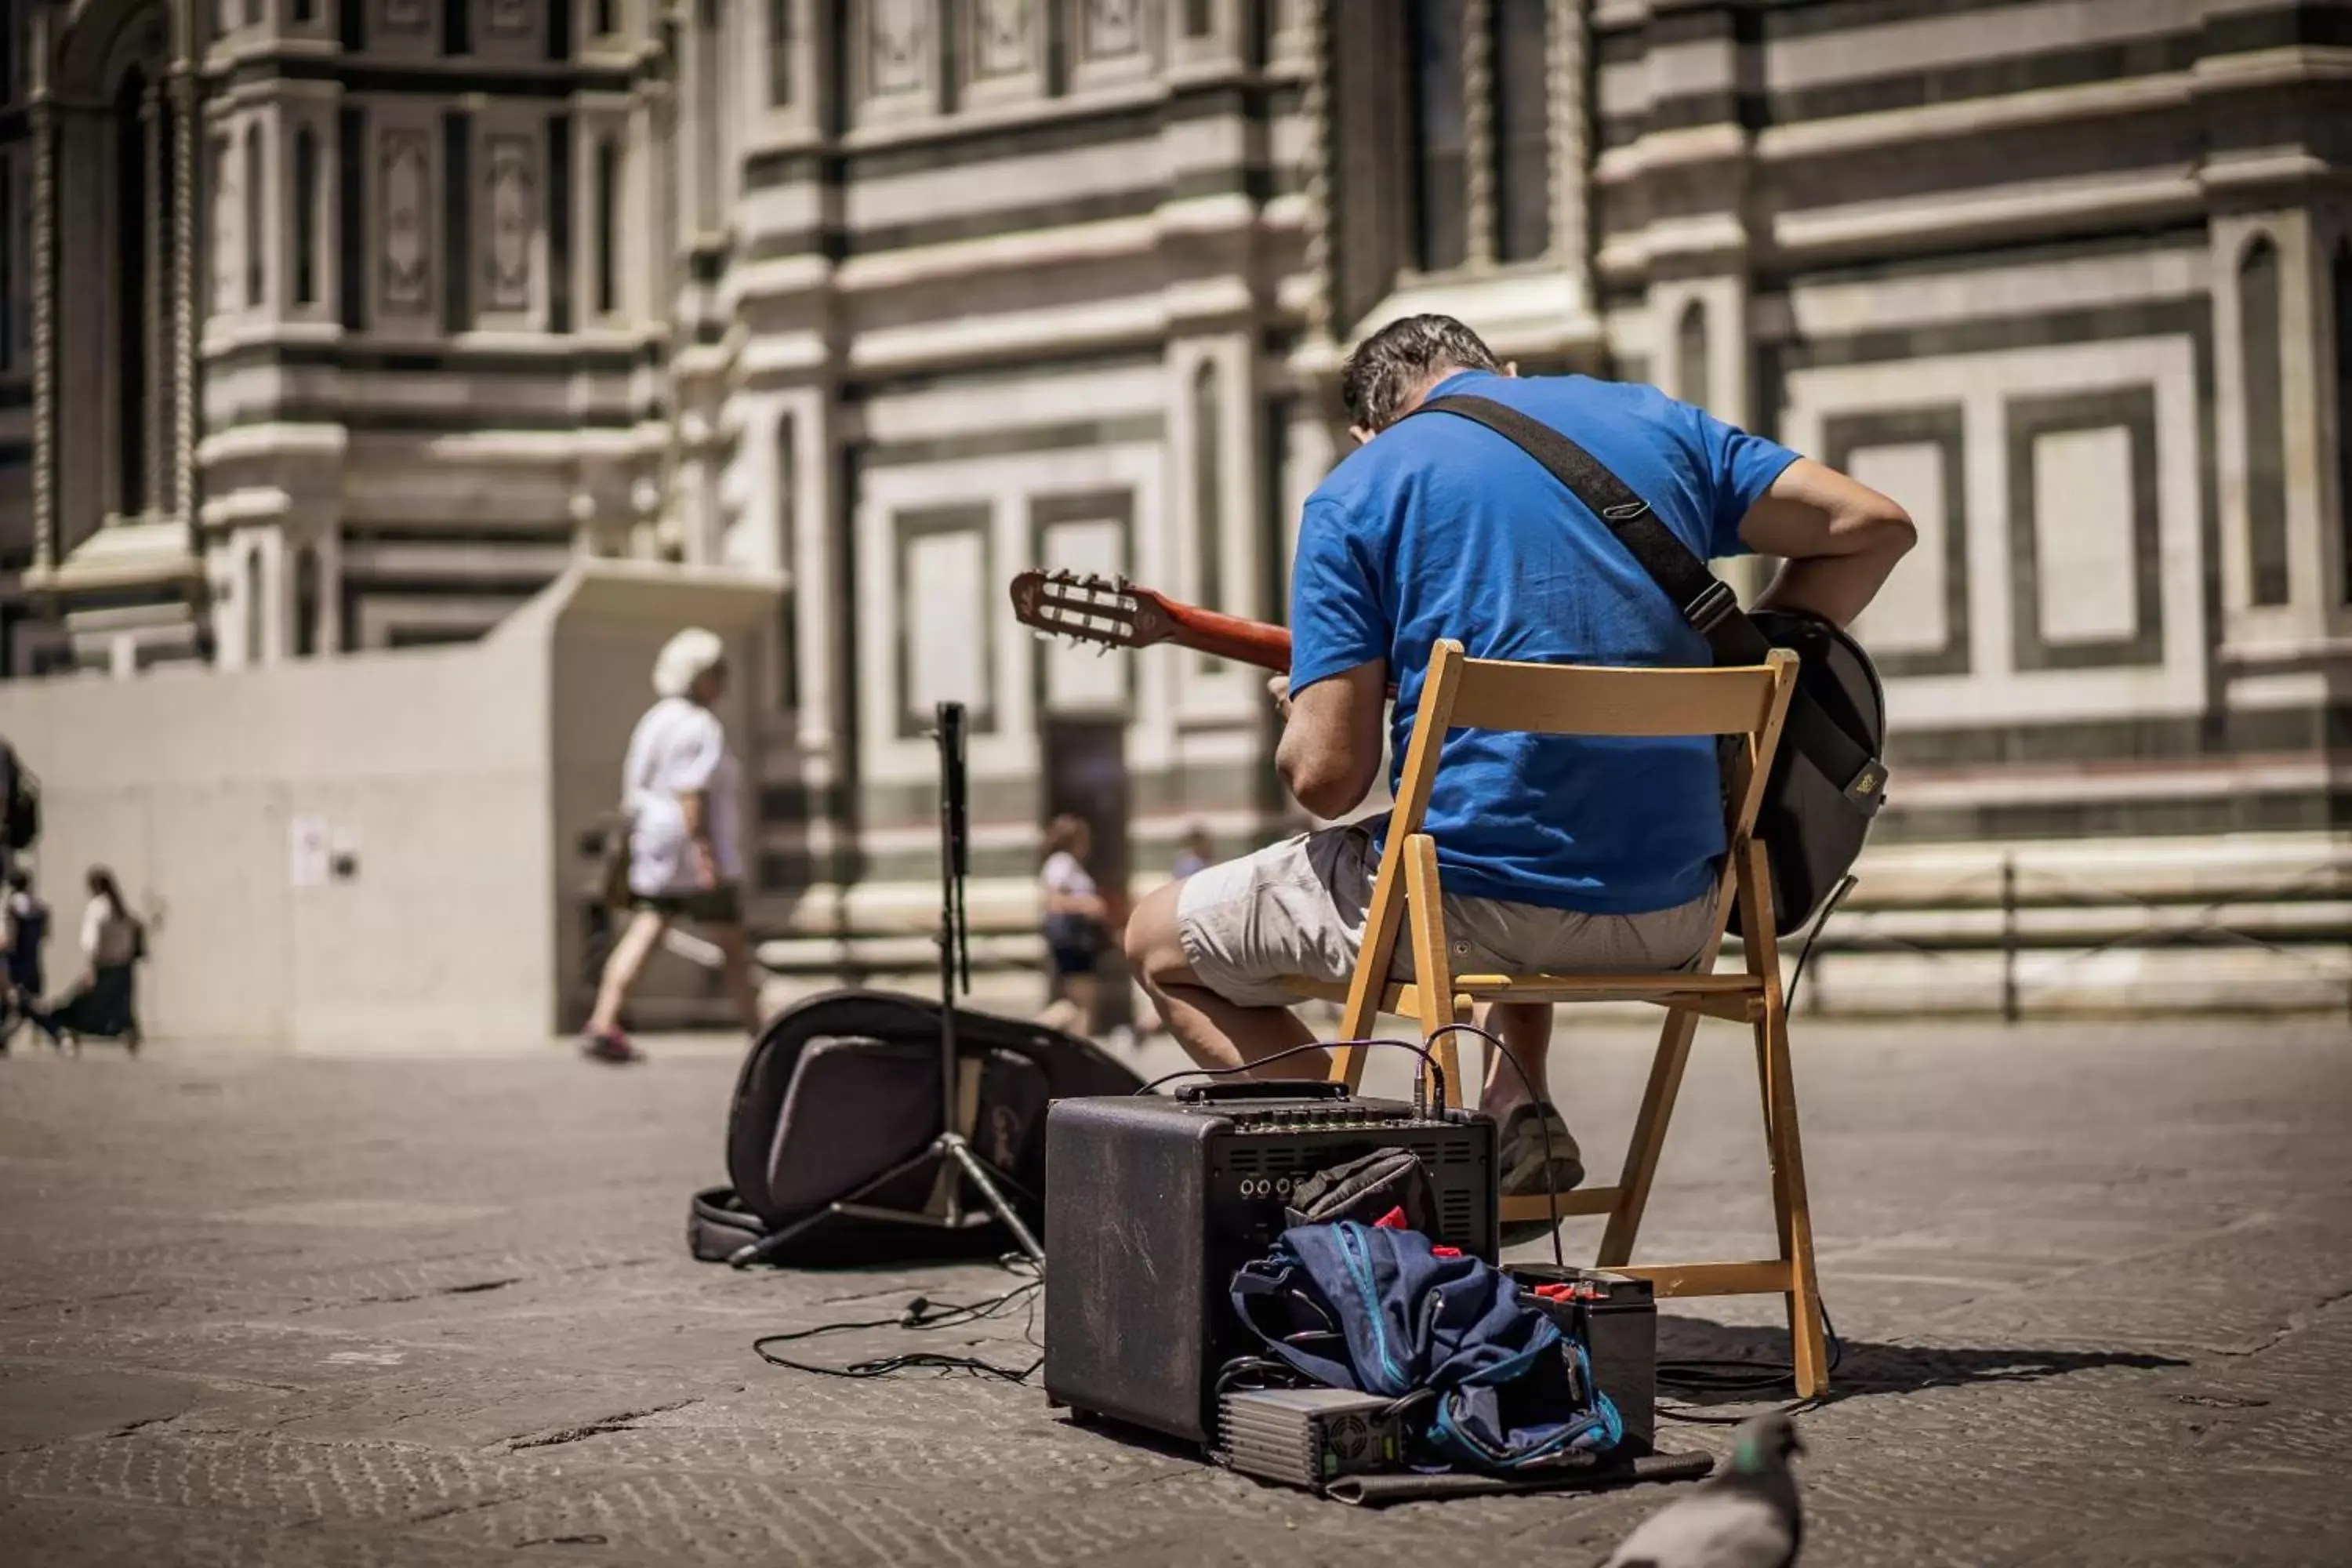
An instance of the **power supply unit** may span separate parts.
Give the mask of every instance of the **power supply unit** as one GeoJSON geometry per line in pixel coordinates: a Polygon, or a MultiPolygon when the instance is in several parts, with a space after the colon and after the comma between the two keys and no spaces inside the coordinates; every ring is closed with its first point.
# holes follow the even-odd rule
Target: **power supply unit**
{"type": "Polygon", "coordinates": [[[1233,1469],[1268,1480],[1316,1491],[1344,1476],[1395,1469],[1403,1464],[1404,1433],[1391,1400],[1349,1390],[1324,1388],[1234,1390],[1220,1395],[1217,1426],[1222,1458],[1233,1469]]]}

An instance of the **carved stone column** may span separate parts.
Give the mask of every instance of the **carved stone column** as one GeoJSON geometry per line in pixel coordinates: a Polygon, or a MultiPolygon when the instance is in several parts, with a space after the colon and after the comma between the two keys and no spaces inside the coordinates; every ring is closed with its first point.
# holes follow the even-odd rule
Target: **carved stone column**
{"type": "Polygon", "coordinates": [[[685,245],[681,237],[680,128],[683,112],[678,78],[681,68],[678,30],[672,24],[662,30],[661,68],[646,91],[653,144],[645,162],[646,214],[650,263],[647,272],[653,321],[675,321],[682,282],[685,245]]]}
{"type": "Polygon", "coordinates": [[[1331,174],[1328,10],[1339,0],[1309,0],[1305,7],[1307,73],[1302,98],[1306,132],[1304,194],[1307,209],[1304,255],[1306,269],[1313,283],[1307,308],[1307,331],[1309,341],[1328,344],[1332,341],[1332,298],[1335,285],[1331,267],[1331,174]]]}
{"type": "Polygon", "coordinates": [[[32,205],[34,399],[33,414],[35,458],[32,480],[35,523],[35,562],[39,570],[53,570],[58,561],[56,474],[56,406],[58,382],[55,337],[56,300],[56,115],[46,87],[37,90],[30,108],[35,150],[32,205]]]}
{"type": "Polygon", "coordinates": [[[164,230],[164,182],[170,178],[169,117],[163,83],[149,87],[141,108],[142,157],[148,173],[149,211],[142,215],[141,242],[145,247],[142,329],[146,342],[147,385],[144,429],[122,433],[121,439],[146,442],[146,496],[122,498],[122,511],[163,515],[173,500],[168,471],[172,450],[167,430],[173,364],[164,298],[171,278],[171,237],[164,230]]]}
{"type": "Polygon", "coordinates": [[[172,265],[173,360],[172,394],[173,510],[194,540],[196,535],[195,473],[197,310],[194,283],[196,268],[194,237],[196,134],[197,129],[195,81],[188,60],[182,56],[171,67],[173,217],[172,265]]]}
{"type": "Polygon", "coordinates": [[[1463,13],[1463,57],[1466,217],[1466,265],[1475,270],[1492,267],[1496,258],[1497,216],[1495,173],[1493,24],[1491,0],[1466,0],[1463,13]]]}

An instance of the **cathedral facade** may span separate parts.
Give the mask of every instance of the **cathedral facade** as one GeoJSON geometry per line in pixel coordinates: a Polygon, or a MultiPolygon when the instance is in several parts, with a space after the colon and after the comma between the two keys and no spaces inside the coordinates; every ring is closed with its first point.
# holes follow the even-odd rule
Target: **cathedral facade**
{"type": "Polygon", "coordinates": [[[1333,389],[1349,342],[1400,314],[1440,309],[1465,319],[1521,369],[1643,379],[1856,474],[1911,509],[1921,544],[1859,628],[1887,677],[1897,781],[1882,845],[2224,839],[2340,840],[2352,711],[2352,5],[2326,0],[12,0],[0,91],[0,675],[332,659],[479,637],[583,553],[740,566],[789,580],[757,679],[755,924],[826,938],[826,963],[935,899],[934,701],[971,706],[977,877],[1013,897],[1051,812],[1089,816],[1110,880],[1155,875],[1193,822],[1238,848],[1283,823],[1259,676],[1172,649],[1107,658],[1033,641],[1007,614],[1005,581],[1031,563],[1120,574],[1233,613],[1278,619],[1299,503],[1343,449],[1333,389]]]}

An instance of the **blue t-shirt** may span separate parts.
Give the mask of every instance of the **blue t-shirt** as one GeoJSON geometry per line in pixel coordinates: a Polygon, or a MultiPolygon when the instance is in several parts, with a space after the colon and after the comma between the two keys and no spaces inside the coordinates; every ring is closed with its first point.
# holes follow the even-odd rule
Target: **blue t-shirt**
{"type": "MultiPolygon", "coordinates": [[[[1391,788],[1402,762],[1433,643],[1453,637],[1475,658],[1641,667],[1706,667],[1710,649],[1598,517],[1514,444],[1469,420],[1433,413],[1402,420],[1347,457],[1307,500],[1301,522],[1292,588],[1292,693],[1372,659],[1384,660],[1400,688],[1391,716],[1391,788]]],[[[1706,892],[1726,843],[1713,740],[1546,736],[1455,730],[1446,740],[1427,817],[1448,892],[1596,913],[1633,913],[1675,907],[1706,892]]],[[[1646,387],[1575,376],[1519,379],[1471,371],[1446,379],[1431,396],[1470,392],[1519,410],[1570,436],[1649,503],[1662,521],[1703,559],[1739,553],[1739,521],[1797,455],[1646,387]]]]}

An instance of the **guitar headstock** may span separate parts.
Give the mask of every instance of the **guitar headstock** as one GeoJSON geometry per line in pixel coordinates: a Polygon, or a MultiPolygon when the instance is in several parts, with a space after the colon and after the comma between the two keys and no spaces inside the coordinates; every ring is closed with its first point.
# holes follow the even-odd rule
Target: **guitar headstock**
{"type": "Polygon", "coordinates": [[[1043,634],[1052,634],[1108,647],[1139,647],[1168,640],[1174,633],[1174,623],[1162,607],[1159,595],[1118,578],[1031,569],[1016,574],[1010,588],[1016,619],[1043,634]]]}

